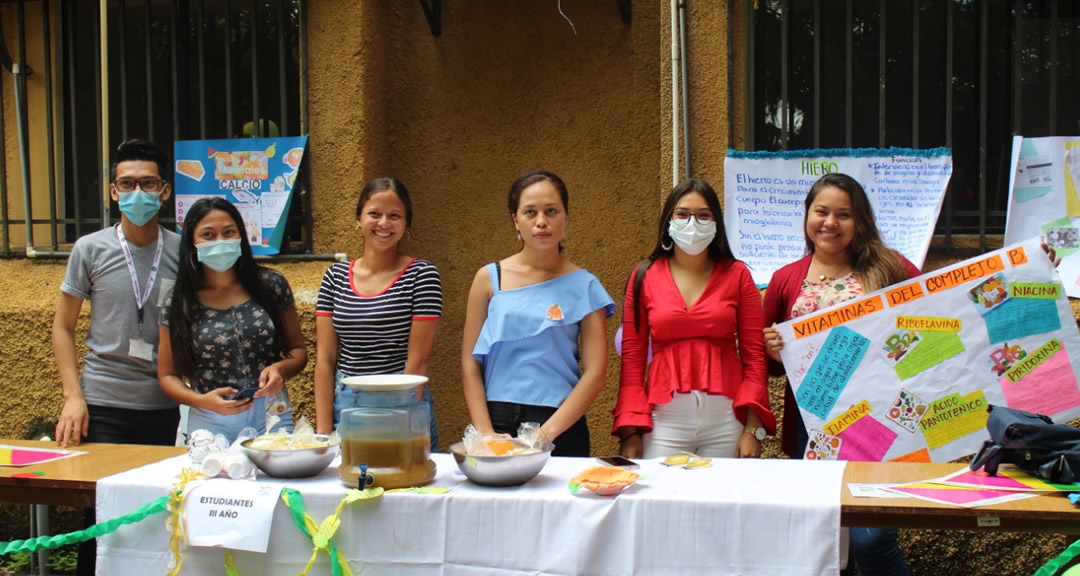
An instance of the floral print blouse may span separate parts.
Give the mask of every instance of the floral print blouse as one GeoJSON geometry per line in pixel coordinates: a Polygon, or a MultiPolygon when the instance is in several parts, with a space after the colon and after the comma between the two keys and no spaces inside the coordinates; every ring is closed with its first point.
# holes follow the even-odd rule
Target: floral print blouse
{"type": "Polygon", "coordinates": [[[810,314],[835,304],[856,298],[863,295],[864,291],[856,275],[852,272],[840,278],[823,282],[815,282],[804,279],[802,283],[800,294],[793,304],[791,314],[792,318],[810,314]]]}
{"type": "MultiPolygon", "coordinates": [[[[202,394],[222,387],[231,387],[238,390],[247,385],[257,385],[260,373],[269,365],[282,358],[275,342],[275,327],[268,311],[252,299],[226,309],[214,309],[198,303],[197,319],[192,328],[195,351],[195,369],[196,381],[191,384],[202,394]]],[[[274,270],[261,269],[260,280],[282,311],[294,306],[294,299],[288,284],[282,275],[274,270]]],[[[161,308],[160,326],[169,327],[168,304],[161,308]]]]}

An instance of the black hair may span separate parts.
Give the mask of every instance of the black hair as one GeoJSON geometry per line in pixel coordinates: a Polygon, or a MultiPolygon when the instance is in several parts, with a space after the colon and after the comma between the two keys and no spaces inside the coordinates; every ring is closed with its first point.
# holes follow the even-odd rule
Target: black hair
{"type": "Polygon", "coordinates": [[[212,211],[219,210],[226,212],[238,228],[241,238],[241,255],[234,266],[238,280],[254,302],[267,311],[274,325],[275,360],[290,356],[284,344],[283,311],[264,280],[264,276],[272,271],[257,264],[253,255],[241,215],[234,205],[221,197],[207,197],[196,201],[185,215],[179,252],[178,272],[168,312],[174,368],[177,374],[190,381],[195,380],[196,359],[193,332],[199,318],[199,310],[197,292],[203,281],[203,266],[198,260],[194,239],[196,228],[203,218],[212,211]]]}
{"type": "Polygon", "coordinates": [[[129,139],[124,141],[118,146],[114,155],[111,170],[111,179],[115,181],[117,173],[117,167],[119,163],[129,161],[151,161],[157,164],[159,175],[162,179],[168,181],[170,173],[169,171],[170,163],[169,157],[163,149],[153,142],[145,139],[129,139]]]}
{"type": "Polygon", "coordinates": [[[717,263],[728,265],[736,260],[727,241],[722,210],[716,192],[706,181],[695,178],[688,178],[676,185],[669,194],[663,207],[658,225],[657,239],[652,253],[635,268],[633,279],[633,310],[635,314],[635,330],[639,327],[639,319],[642,311],[640,295],[645,274],[654,262],[662,256],[671,254],[675,248],[668,231],[669,225],[679,200],[688,193],[697,192],[702,196],[713,215],[716,223],[716,234],[706,250],[710,259],[717,263]]]}
{"type": "Polygon", "coordinates": [[[356,208],[356,217],[359,221],[362,215],[364,206],[373,194],[389,190],[396,194],[404,206],[406,214],[406,228],[411,227],[413,216],[413,211],[410,194],[405,186],[400,180],[390,177],[385,177],[372,180],[364,187],[359,197],[356,208]]]}
{"type": "MultiPolygon", "coordinates": [[[[539,182],[548,181],[555,187],[559,194],[563,204],[564,211],[569,215],[569,197],[567,188],[563,180],[558,176],[551,172],[543,170],[533,170],[519,177],[510,187],[508,195],[508,209],[512,219],[520,204],[520,198],[523,191],[530,186],[539,182]]],[[[559,247],[559,251],[563,252],[563,247],[560,241],[559,247]]]]}

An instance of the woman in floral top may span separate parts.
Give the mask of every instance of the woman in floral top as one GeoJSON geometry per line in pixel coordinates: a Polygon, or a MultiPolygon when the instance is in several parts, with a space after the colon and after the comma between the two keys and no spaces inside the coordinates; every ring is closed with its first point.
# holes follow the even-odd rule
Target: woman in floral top
{"type": "MultiPolygon", "coordinates": [[[[825,175],[812,186],[805,201],[804,234],[809,255],[778,270],[773,276],[765,296],[765,323],[764,336],[772,375],[782,375],[784,371],[779,354],[784,342],[774,327],[775,323],[811,313],[919,275],[919,270],[901,255],[885,245],[875,224],[872,208],[862,186],[850,176],[838,173],[825,175]]],[[[852,554],[862,575],[907,575],[909,571],[897,541],[896,531],[892,529],[852,528],[850,544],[852,554]]],[[[795,458],[802,458],[808,442],[808,435],[789,385],[785,392],[782,443],[785,453],[795,458]]]]}
{"type": "Polygon", "coordinates": [[[255,264],[241,215],[233,205],[221,198],[205,198],[192,205],[184,222],[176,283],[169,302],[161,308],[158,365],[159,384],[166,395],[179,402],[191,406],[187,430],[208,429],[232,442],[244,427],[252,427],[265,434],[268,414],[279,422],[278,427],[288,429],[292,423],[292,412],[284,382],[302,371],[307,361],[305,344],[289,284],[278,272],[255,264]],[[254,394],[232,397],[245,388],[254,389],[254,394]]]}

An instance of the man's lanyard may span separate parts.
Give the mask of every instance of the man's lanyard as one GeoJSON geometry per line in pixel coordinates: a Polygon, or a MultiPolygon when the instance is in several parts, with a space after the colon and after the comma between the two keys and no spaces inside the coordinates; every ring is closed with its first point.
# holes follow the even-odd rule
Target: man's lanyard
{"type": "Polygon", "coordinates": [[[140,291],[140,286],[137,277],[137,273],[128,243],[122,229],[121,224],[117,224],[115,228],[122,249],[132,282],[137,307],[139,335],[141,339],[143,331],[143,309],[150,296],[158,272],[163,246],[162,232],[159,230],[156,249],[150,272],[147,281],[145,291],[140,291]]]}

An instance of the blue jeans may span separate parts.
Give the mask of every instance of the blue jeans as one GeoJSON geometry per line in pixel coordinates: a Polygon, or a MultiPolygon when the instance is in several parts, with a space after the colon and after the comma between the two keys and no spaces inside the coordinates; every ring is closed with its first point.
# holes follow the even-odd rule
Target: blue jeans
{"type": "MultiPolygon", "coordinates": [[[[335,430],[339,428],[341,411],[353,405],[355,398],[355,392],[341,382],[346,375],[338,371],[335,378],[335,389],[333,413],[333,425],[335,430]]],[[[422,399],[428,403],[430,419],[430,452],[435,453],[439,452],[439,444],[438,431],[433,400],[433,395],[429,386],[423,386],[422,399]]]]}
{"type": "MultiPolygon", "coordinates": [[[[878,528],[852,527],[850,531],[850,547],[848,567],[841,572],[842,576],[854,576],[856,564],[862,576],[909,576],[910,572],[898,543],[896,529],[878,528]]],[[[805,452],[810,437],[800,414],[798,421],[789,424],[796,427],[795,457],[801,459],[805,452]]]]}
{"type": "MultiPolygon", "coordinates": [[[[266,434],[266,398],[253,398],[253,408],[239,414],[225,415],[210,411],[191,407],[188,418],[188,435],[192,431],[205,428],[215,434],[222,434],[230,445],[235,441],[242,430],[247,427],[252,427],[260,434],[266,434]]],[[[280,423],[276,425],[273,430],[281,430],[292,431],[293,423],[293,414],[291,402],[285,413],[279,415],[280,423]]]]}

